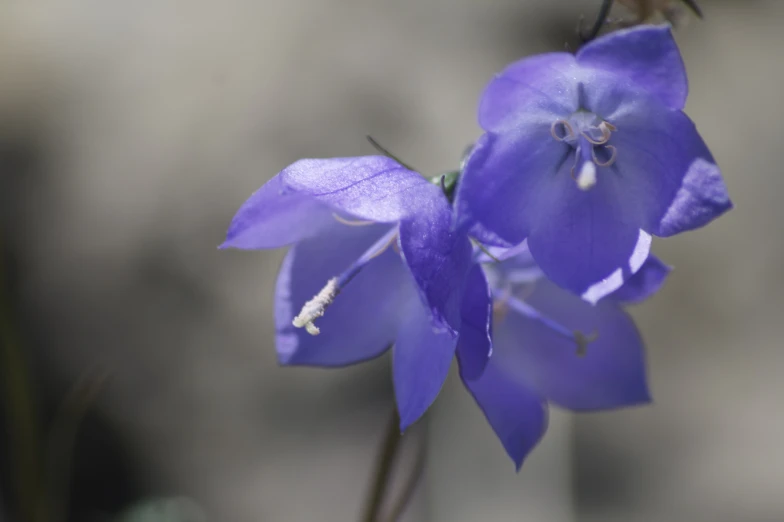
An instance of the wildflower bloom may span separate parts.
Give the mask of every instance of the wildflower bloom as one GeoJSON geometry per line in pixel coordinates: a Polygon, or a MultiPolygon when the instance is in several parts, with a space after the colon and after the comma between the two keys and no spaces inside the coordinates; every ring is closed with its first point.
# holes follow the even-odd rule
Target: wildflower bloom
{"type": "MultiPolygon", "coordinates": [[[[230,226],[223,248],[262,249],[291,246],[282,264],[276,284],[275,301],[276,346],[279,361],[285,365],[342,366],[377,357],[394,343],[392,358],[395,393],[403,430],[429,407],[442,386],[455,353],[458,332],[464,319],[477,324],[488,321],[489,299],[486,282],[472,259],[472,249],[467,236],[451,231],[451,206],[440,188],[386,156],[305,160],[296,161],[265,184],[239,209],[230,226]],[[468,312],[463,310],[463,291],[484,300],[484,305],[468,312]]],[[[479,374],[489,354],[489,338],[462,349],[467,373],[479,374]],[[465,355],[469,350],[479,350],[485,353],[465,355]]]]}
{"type": "Polygon", "coordinates": [[[687,96],[687,82],[683,63],[669,28],[662,26],[642,26],[609,34],[584,46],[577,54],[551,53],[530,57],[511,65],[493,79],[482,96],[478,121],[486,132],[478,141],[466,163],[457,192],[458,227],[469,228],[478,239],[499,245],[514,245],[526,240],[532,256],[545,275],[554,282],[593,303],[615,290],[640,269],[648,256],[652,235],[664,237],[700,227],[732,207],[717,165],[689,118],[682,112],[687,96]]]}
{"type": "MultiPolygon", "coordinates": [[[[644,299],[659,289],[670,269],[652,256],[626,285],[594,306],[545,279],[524,243],[511,251],[501,263],[485,264],[493,298],[493,354],[479,377],[462,376],[465,384],[472,394],[508,453],[519,469],[524,459],[543,436],[547,425],[548,403],[574,411],[600,410],[642,404],[650,400],[646,379],[643,345],[633,322],[619,306],[623,302],[636,302],[644,299]]],[[[459,344],[470,341],[471,335],[464,335],[471,324],[464,324],[459,344]]]]}

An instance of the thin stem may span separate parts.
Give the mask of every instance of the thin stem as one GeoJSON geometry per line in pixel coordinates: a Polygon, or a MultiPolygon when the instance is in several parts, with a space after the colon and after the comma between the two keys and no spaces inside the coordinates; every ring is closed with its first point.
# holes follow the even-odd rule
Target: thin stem
{"type": "Polygon", "coordinates": [[[414,172],[418,172],[407,164],[400,160],[400,158],[393,154],[387,149],[384,147],[370,135],[366,135],[366,138],[373,147],[382,154],[396,161],[402,166],[407,169],[414,172]]]}
{"type": "Polygon", "coordinates": [[[392,414],[385,432],[383,441],[377,459],[373,475],[373,482],[368,494],[364,510],[360,522],[378,522],[384,496],[390,482],[391,474],[396,455],[400,446],[401,436],[399,424],[400,420],[396,408],[393,407],[392,414]]]}
{"type": "Polygon", "coordinates": [[[613,0],[603,0],[601,7],[596,20],[591,30],[588,35],[584,35],[580,29],[580,37],[584,43],[585,43],[596,38],[606,21],[613,4],[613,0]]]}
{"type": "Polygon", "coordinates": [[[697,16],[700,18],[703,18],[703,14],[699,6],[696,1],[697,0],[683,0],[683,1],[695,14],[697,16]]]}
{"type": "Polygon", "coordinates": [[[79,428],[82,421],[95,401],[110,375],[107,369],[98,367],[89,369],[82,375],[63,401],[54,419],[48,440],[47,471],[46,477],[48,486],[43,493],[48,496],[51,509],[50,522],[59,522],[66,519],[69,503],[72,466],[79,428]]]}
{"type": "Polygon", "coordinates": [[[426,430],[422,430],[419,434],[419,438],[416,457],[414,464],[403,491],[395,504],[385,522],[398,522],[404,513],[409,503],[424,472],[426,459],[428,438],[426,430]]]}
{"type": "Polygon", "coordinates": [[[26,522],[37,522],[46,517],[43,505],[38,504],[40,488],[39,441],[35,406],[25,354],[18,339],[14,324],[9,288],[4,264],[5,252],[0,243],[0,370],[4,386],[3,395],[6,405],[6,428],[9,432],[10,458],[13,474],[13,480],[19,513],[18,520],[26,522]]]}

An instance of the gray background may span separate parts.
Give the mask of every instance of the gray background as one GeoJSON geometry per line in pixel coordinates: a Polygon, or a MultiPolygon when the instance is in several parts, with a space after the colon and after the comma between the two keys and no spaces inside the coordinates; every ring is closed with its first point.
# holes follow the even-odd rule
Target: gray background
{"type": "MultiPolygon", "coordinates": [[[[191,496],[215,521],[355,520],[378,438],[388,414],[391,387],[386,360],[334,371],[277,368],[272,343],[271,298],[280,252],[220,252],[216,249],[237,206],[268,178],[298,158],[371,154],[363,135],[370,134],[426,174],[454,167],[465,144],[479,136],[474,107],[485,83],[507,63],[530,53],[563,49],[582,13],[591,21],[599,1],[533,0],[136,0],[6,1],[0,5],[0,132],[4,233],[18,263],[17,295],[29,345],[55,394],[97,363],[113,370],[94,413],[118,433],[133,475],[146,492],[191,496]]],[[[428,422],[431,453],[425,478],[409,520],[609,521],[784,521],[784,378],[784,311],[782,174],[784,1],[702,0],[706,20],[692,20],[678,32],[692,87],[687,109],[723,169],[736,209],[705,229],[653,243],[655,252],[676,268],[661,294],[632,311],[647,342],[653,406],[626,411],[586,415],[554,414],[552,431],[518,476],[457,379],[452,376],[428,422]]]]}

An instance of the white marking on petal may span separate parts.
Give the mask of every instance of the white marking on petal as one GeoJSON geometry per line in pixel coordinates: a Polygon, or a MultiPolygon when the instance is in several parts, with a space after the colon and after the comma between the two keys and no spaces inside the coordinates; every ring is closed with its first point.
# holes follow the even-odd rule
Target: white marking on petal
{"type": "Polygon", "coordinates": [[[636,273],[642,266],[649,255],[652,239],[651,235],[640,229],[638,239],[631,256],[629,260],[629,264],[632,274],[636,273]]]}
{"type": "Polygon", "coordinates": [[[590,286],[582,295],[582,299],[592,304],[596,304],[600,299],[615,291],[623,285],[623,272],[621,268],[618,268],[608,277],[590,286]]]}

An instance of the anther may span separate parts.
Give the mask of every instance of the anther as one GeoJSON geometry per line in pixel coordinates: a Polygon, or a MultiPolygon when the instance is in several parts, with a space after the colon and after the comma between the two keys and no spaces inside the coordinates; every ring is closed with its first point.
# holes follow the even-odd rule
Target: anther
{"type": "Polygon", "coordinates": [[[564,141],[572,139],[576,136],[575,135],[573,128],[570,123],[566,120],[556,120],[551,126],[550,132],[554,139],[558,141],[564,141]],[[562,127],[563,131],[562,135],[558,134],[558,129],[562,127]]]}
{"type": "Polygon", "coordinates": [[[587,347],[587,345],[597,340],[599,336],[597,331],[593,331],[590,335],[586,335],[579,331],[574,331],[574,339],[577,345],[577,355],[581,357],[585,355],[587,347]]]}
{"type": "Polygon", "coordinates": [[[606,161],[603,162],[598,159],[596,153],[596,149],[592,150],[592,157],[593,161],[597,165],[601,167],[607,167],[612,165],[616,161],[617,155],[617,151],[616,146],[608,145],[604,147],[610,151],[610,158],[606,161]]]}
{"type": "Polygon", "coordinates": [[[603,145],[608,142],[612,134],[616,129],[616,127],[608,122],[602,121],[598,126],[590,128],[586,131],[581,132],[581,135],[590,143],[594,145],[603,145]],[[596,138],[591,135],[591,131],[595,131],[598,130],[602,136],[596,138]]]}
{"type": "Polygon", "coordinates": [[[594,145],[602,145],[608,142],[611,136],[611,131],[605,127],[599,127],[593,128],[588,131],[583,131],[581,134],[588,142],[594,145]],[[597,138],[592,137],[589,131],[591,130],[597,130],[601,133],[601,137],[597,138]]]}
{"type": "Polygon", "coordinates": [[[320,333],[319,327],[315,326],[314,321],[324,315],[327,309],[332,303],[340,291],[338,283],[338,278],[331,278],[327,283],[323,289],[303,306],[299,314],[293,319],[292,324],[297,328],[305,328],[308,333],[315,336],[320,333]]]}

